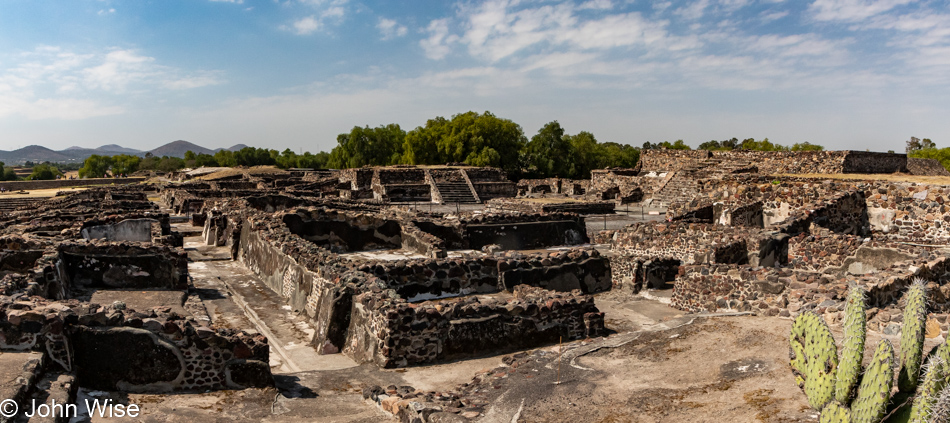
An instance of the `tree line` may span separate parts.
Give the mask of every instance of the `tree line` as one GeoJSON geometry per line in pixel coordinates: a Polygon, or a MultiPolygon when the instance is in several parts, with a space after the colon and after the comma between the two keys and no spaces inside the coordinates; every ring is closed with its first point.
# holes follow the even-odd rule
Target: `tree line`
{"type": "MultiPolygon", "coordinates": [[[[599,142],[593,133],[586,131],[570,134],[555,120],[544,125],[529,139],[517,123],[488,112],[480,113],[470,111],[447,118],[437,117],[407,132],[397,124],[358,127],[337,136],[337,145],[328,152],[298,154],[289,149],[279,152],[273,149],[248,147],[237,151],[220,150],[214,154],[187,152],[184,158],[122,155],[112,156],[90,156],[80,170],[80,177],[101,177],[110,173],[114,175],[129,174],[139,170],[174,171],[182,168],[207,166],[220,167],[272,165],[282,168],[349,168],[366,166],[411,165],[440,165],[450,163],[462,163],[473,166],[489,166],[504,169],[513,179],[557,177],[580,179],[589,179],[592,170],[610,167],[632,167],[637,164],[641,150],[662,148],[686,150],[693,149],[682,140],[644,143],[641,148],[614,142],[599,142]]],[[[822,146],[803,142],[789,147],[763,140],[731,138],[719,141],[713,140],[700,144],[699,149],[714,150],[743,149],[765,151],[791,151],[824,150],[822,146]]]]}
{"type": "Polygon", "coordinates": [[[911,137],[906,143],[905,151],[908,157],[914,158],[935,159],[941,163],[944,167],[950,170],[950,147],[938,148],[934,142],[928,138],[921,139],[916,137],[911,137]]]}

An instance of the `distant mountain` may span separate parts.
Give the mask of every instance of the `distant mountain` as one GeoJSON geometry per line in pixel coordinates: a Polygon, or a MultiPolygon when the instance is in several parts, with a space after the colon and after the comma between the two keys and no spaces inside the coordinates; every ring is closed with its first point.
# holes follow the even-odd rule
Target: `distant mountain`
{"type": "MultiPolygon", "coordinates": [[[[144,156],[147,152],[112,144],[107,144],[94,149],[74,146],[58,151],[37,145],[33,145],[10,151],[0,150],[0,161],[8,165],[16,165],[31,161],[36,163],[47,161],[57,163],[81,162],[92,155],[110,155],[128,154],[144,156]]],[[[212,154],[225,149],[221,148],[212,150],[181,139],[156,148],[148,152],[155,156],[167,156],[183,158],[186,152],[190,150],[196,153],[212,154]]],[[[236,151],[249,146],[243,144],[237,144],[225,150],[236,151]]]]}
{"type": "Polygon", "coordinates": [[[99,147],[94,150],[105,152],[115,152],[127,154],[144,154],[142,151],[130,148],[123,147],[115,144],[104,145],[99,147]]]}
{"type": "Polygon", "coordinates": [[[183,140],[178,140],[149,151],[152,155],[160,157],[162,156],[166,156],[183,158],[187,151],[191,151],[197,154],[214,154],[216,150],[211,150],[183,140]]]}
{"type": "Polygon", "coordinates": [[[4,151],[0,150],[0,160],[6,164],[11,165],[16,164],[20,164],[27,161],[40,162],[46,161],[57,162],[64,162],[73,161],[72,153],[67,151],[59,152],[37,145],[33,145],[10,151],[4,151]]]}

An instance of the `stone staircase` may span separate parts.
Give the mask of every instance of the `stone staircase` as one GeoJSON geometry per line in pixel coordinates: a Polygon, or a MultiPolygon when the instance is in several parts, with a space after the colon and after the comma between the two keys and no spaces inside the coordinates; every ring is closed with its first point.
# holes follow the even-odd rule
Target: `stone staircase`
{"type": "Polygon", "coordinates": [[[8,214],[20,207],[30,207],[45,198],[25,198],[21,197],[19,198],[0,198],[0,216],[8,214]]]}
{"type": "Polygon", "coordinates": [[[441,195],[442,200],[444,204],[454,203],[473,204],[478,203],[478,201],[467,183],[451,182],[436,182],[436,187],[441,195]]]}
{"type": "Polygon", "coordinates": [[[469,204],[475,204],[480,203],[480,199],[475,192],[472,184],[467,175],[459,169],[440,169],[426,169],[426,180],[431,186],[433,200],[442,204],[458,203],[469,204]]]}
{"type": "Polygon", "coordinates": [[[673,202],[689,202],[699,194],[699,188],[696,180],[704,178],[711,177],[721,163],[721,159],[707,159],[689,164],[674,172],[668,181],[659,189],[653,195],[654,205],[661,207],[667,207],[673,202]]]}
{"type": "Polygon", "coordinates": [[[705,160],[695,162],[685,166],[671,175],[669,179],[653,194],[654,205],[661,207],[667,207],[673,202],[689,202],[700,194],[697,181],[701,179],[716,178],[721,178],[726,175],[742,171],[754,167],[754,163],[746,160],[724,160],[717,158],[710,158],[705,160]]]}

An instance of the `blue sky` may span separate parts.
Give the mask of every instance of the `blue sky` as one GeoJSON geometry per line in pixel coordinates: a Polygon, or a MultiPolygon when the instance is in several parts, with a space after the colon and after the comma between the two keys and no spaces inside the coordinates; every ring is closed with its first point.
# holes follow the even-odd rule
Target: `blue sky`
{"type": "Polygon", "coordinates": [[[835,149],[901,150],[909,136],[930,137],[941,147],[950,145],[950,10],[948,1],[878,0],[725,0],[663,1],[585,0],[573,1],[513,0],[484,1],[230,0],[4,0],[0,5],[0,149],[9,150],[36,143],[52,148],[117,144],[146,150],[180,138],[211,148],[242,143],[258,147],[318,151],[333,148],[337,134],[358,126],[397,123],[408,131],[432,117],[487,110],[521,124],[529,137],[548,121],[558,120],[568,133],[591,131],[599,140],[634,144],[681,139],[694,146],[711,139],[766,137],[783,145],[807,141],[835,149]]]}

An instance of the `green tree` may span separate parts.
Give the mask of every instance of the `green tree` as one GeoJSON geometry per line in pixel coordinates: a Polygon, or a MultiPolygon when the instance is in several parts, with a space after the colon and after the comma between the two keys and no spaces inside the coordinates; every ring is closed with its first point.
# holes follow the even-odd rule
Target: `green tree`
{"type": "Polygon", "coordinates": [[[720,151],[726,151],[735,149],[739,144],[739,140],[735,137],[728,140],[716,141],[718,140],[711,140],[703,143],[699,145],[698,150],[720,151]]]}
{"type": "Polygon", "coordinates": [[[528,173],[540,178],[555,177],[573,178],[575,176],[574,151],[571,140],[566,138],[563,129],[557,121],[552,121],[545,125],[532,138],[525,148],[528,167],[528,173]]]}
{"type": "Polygon", "coordinates": [[[201,153],[196,156],[194,166],[199,167],[218,167],[219,165],[215,157],[209,154],[201,153]]]}
{"type": "Polygon", "coordinates": [[[935,144],[931,140],[926,138],[922,140],[912,137],[910,141],[907,142],[907,156],[913,158],[934,159],[940,162],[946,169],[950,170],[950,148],[946,147],[937,149],[935,144]],[[914,143],[913,150],[912,148],[912,142],[914,143]]]}
{"type": "Polygon", "coordinates": [[[792,146],[790,150],[793,151],[824,151],[824,147],[820,145],[808,143],[807,141],[802,143],[797,143],[792,146]]]}
{"type": "Polygon", "coordinates": [[[789,151],[789,147],[784,146],[777,144],[772,143],[766,138],[760,141],[757,141],[753,138],[750,138],[743,140],[740,146],[742,149],[756,151],[789,151]]]}
{"type": "Polygon", "coordinates": [[[227,150],[218,150],[214,155],[214,159],[218,166],[225,167],[231,167],[238,166],[234,156],[234,152],[227,150]]]}
{"type": "Polygon", "coordinates": [[[79,169],[78,174],[80,178],[100,178],[105,177],[113,163],[111,156],[90,155],[84,162],[83,167],[79,169]]]}
{"type": "Polygon", "coordinates": [[[604,151],[604,161],[597,166],[591,168],[591,170],[609,167],[626,168],[632,168],[638,163],[640,155],[640,150],[633,146],[611,142],[607,142],[601,145],[604,151]]]}
{"type": "Polygon", "coordinates": [[[329,155],[329,166],[335,168],[347,168],[367,166],[384,166],[399,163],[403,155],[403,150],[406,137],[406,132],[396,123],[374,128],[356,126],[347,134],[339,134],[337,138],[338,145],[332,149],[329,155]]]}
{"type": "Polygon", "coordinates": [[[241,166],[250,166],[273,165],[276,161],[270,150],[261,148],[260,149],[253,147],[245,147],[233,154],[235,164],[241,166]]]}
{"type": "Polygon", "coordinates": [[[111,167],[113,175],[128,175],[137,171],[142,160],[140,157],[132,155],[120,154],[121,155],[112,156],[112,165],[111,167]]]}
{"type": "Polygon", "coordinates": [[[158,162],[156,169],[157,170],[165,172],[170,172],[178,170],[186,167],[184,159],[176,157],[163,156],[158,162]]]}
{"type": "Polygon", "coordinates": [[[5,166],[4,162],[0,162],[0,181],[14,181],[18,179],[13,168],[5,166]]]}
{"type": "Polygon", "coordinates": [[[61,176],[62,174],[57,168],[52,166],[49,162],[44,162],[44,163],[36,165],[32,168],[32,172],[28,179],[33,180],[51,180],[56,179],[57,176],[61,176]]]}
{"type": "MultiPolygon", "coordinates": [[[[472,165],[500,167],[511,174],[520,172],[522,151],[527,142],[521,127],[511,120],[500,118],[487,111],[482,114],[470,111],[454,115],[451,120],[440,117],[428,120],[425,125],[418,127],[406,134],[402,162],[419,165],[464,162],[472,165]]],[[[333,153],[331,153],[331,168],[333,165],[333,153]]]]}
{"type": "Polygon", "coordinates": [[[327,166],[330,154],[326,152],[320,152],[316,154],[311,154],[310,152],[306,152],[302,155],[298,155],[297,158],[296,167],[301,168],[321,169],[329,167],[327,166]]]}
{"type": "Polygon", "coordinates": [[[673,143],[666,141],[660,144],[661,147],[673,150],[691,150],[691,147],[685,144],[685,143],[681,138],[673,143]]]}
{"type": "Polygon", "coordinates": [[[583,131],[575,135],[565,135],[564,139],[571,144],[572,155],[569,160],[573,161],[573,171],[571,178],[582,179],[589,179],[591,170],[606,167],[608,155],[612,152],[607,150],[606,145],[598,144],[598,142],[592,133],[583,131]]]}
{"type": "Polygon", "coordinates": [[[935,149],[936,145],[928,138],[925,138],[922,140],[916,137],[911,137],[909,141],[906,142],[906,153],[910,154],[915,151],[919,150],[930,149],[935,149]]]}

